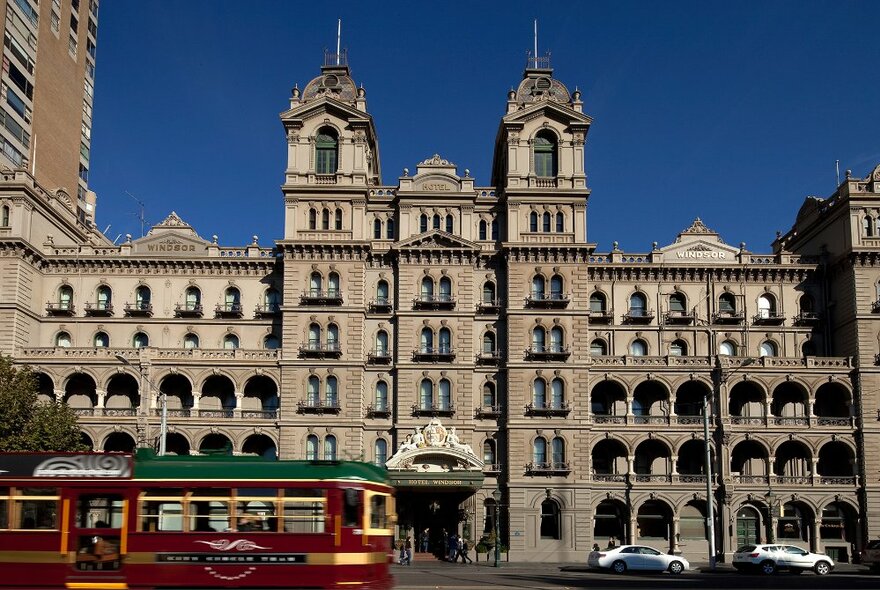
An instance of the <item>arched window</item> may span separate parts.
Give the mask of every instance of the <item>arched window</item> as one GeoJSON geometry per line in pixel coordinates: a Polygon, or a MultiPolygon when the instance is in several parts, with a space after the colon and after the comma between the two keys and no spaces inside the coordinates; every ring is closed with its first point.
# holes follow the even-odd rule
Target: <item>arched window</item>
{"type": "Polygon", "coordinates": [[[270,287],[264,293],[264,304],[267,311],[274,312],[279,310],[280,306],[280,293],[277,289],[270,287]]]}
{"type": "Polygon", "coordinates": [[[320,297],[322,294],[322,286],[323,280],[321,274],[316,271],[311,273],[309,281],[309,295],[312,297],[320,297]]]}
{"type": "Polygon", "coordinates": [[[759,356],[761,357],[768,356],[772,357],[777,356],[777,347],[775,343],[771,341],[764,341],[760,346],[759,356]]]}
{"type": "Polygon", "coordinates": [[[478,226],[478,240],[486,240],[488,236],[488,229],[486,221],[481,219],[478,226]]]}
{"type": "Polygon", "coordinates": [[[496,350],[496,338],[494,332],[488,331],[483,335],[482,352],[486,354],[494,354],[496,350]]]}
{"type": "Polygon", "coordinates": [[[565,395],[565,388],[563,380],[559,378],[554,378],[551,383],[551,394],[550,407],[553,409],[562,409],[564,405],[565,395]]]}
{"type": "Polygon", "coordinates": [[[340,278],[337,272],[331,272],[328,276],[327,287],[328,287],[327,292],[329,298],[338,297],[340,293],[340,278]]]}
{"type": "Polygon", "coordinates": [[[451,401],[451,384],[449,380],[445,379],[441,379],[439,383],[439,409],[442,411],[448,411],[452,408],[451,401]]]}
{"type": "Polygon", "coordinates": [[[495,466],[497,463],[496,459],[495,442],[492,440],[485,440],[483,446],[483,461],[485,465],[491,466],[495,466]]]}
{"type": "Polygon", "coordinates": [[[531,232],[538,232],[538,212],[532,211],[529,216],[529,227],[531,232]]]}
{"type": "Polygon", "coordinates": [[[873,237],[874,233],[874,219],[870,216],[866,216],[863,221],[863,225],[864,235],[867,237],[873,237]]]}
{"type": "Polygon", "coordinates": [[[325,405],[332,408],[338,407],[339,403],[338,396],[338,381],[336,377],[330,374],[325,381],[325,405]]]}
{"type": "Polygon", "coordinates": [[[335,174],[338,167],[338,136],[335,130],[327,127],[319,129],[315,142],[316,152],[315,162],[317,174],[335,174]]]}
{"type": "Polygon", "coordinates": [[[441,216],[438,214],[434,214],[433,218],[432,219],[432,229],[439,230],[441,227],[441,216]]]}
{"type": "Polygon", "coordinates": [[[483,285],[483,295],[482,299],[483,303],[490,304],[495,304],[496,300],[496,290],[494,282],[488,281],[483,285]]]}
{"type": "Polygon", "coordinates": [[[600,292],[593,292],[590,297],[590,309],[591,313],[604,313],[606,310],[606,298],[604,294],[600,292]]]}
{"type": "Polygon", "coordinates": [[[337,350],[339,345],[339,330],[338,326],[334,324],[330,324],[327,329],[327,346],[328,350],[337,350]]]}
{"type": "Polygon", "coordinates": [[[143,348],[149,346],[149,338],[144,332],[138,332],[134,334],[132,341],[132,346],[135,348],[143,348]]]}
{"type": "Polygon", "coordinates": [[[308,228],[311,230],[317,230],[317,212],[315,208],[310,208],[308,214],[308,228]]]}
{"type": "Polygon", "coordinates": [[[104,348],[109,347],[110,342],[109,337],[105,332],[100,331],[95,334],[93,341],[94,347],[99,348],[104,348]]]}
{"type": "Polygon", "coordinates": [[[194,349],[199,348],[199,338],[197,334],[191,333],[187,333],[184,337],[183,345],[185,349],[194,349]]]}
{"type": "Polygon", "coordinates": [[[55,338],[55,347],[62,347],[66,348],[71,346],[72,343],[71,338],[69,333],[62,331],[57,334],[55,338]]]}
{"type": "Polygon", "coordinates": [[[390,240],[395,238],[395,223],[393,218],[389,218],[386,222],[386,239],[390,240]]]}
{"type": "Polygon", "coordinates": [[[451,332],[449,328],[444,327],[439,330],[439,336],[438,340],[439,348],[439,352],[442,354],[451,354],[452,350],[451,341],[451,332]]]}
{"type": "Polygon", "coordinates": [[[647,313],[647,300],[644,294],[638,292],[631,294],[630,301],[629,315],[633,317],[644,317],[647,313]]]}
{"type": "Polygon", "coordinates": [[[557,212],[555,217],[556,225],[555,231],[558,233],[565,232],[565,215],[561,212],[557,212]]]}
{"type": "Polygon", "coordinates": [[[540,539],[557,540],[561,539],[561,534],[560,509],[558,503],[549,498],[542,502],[541,506],[540,535],[540,539]]]}
{"type": "Polygon", "coordinates": [[[389,349],[389,344],[388,333],[384,330],[379,330],[376,335],[376,351],[377,355],[384,356],[388,355],[389,349]]]}
{"type": "Polygon", "coordinates": [[[64,310],[71,310],[73,307],[73,290],[71,286],[67,285],[62,285],[58,291],[58,308],[64,310]]]}
{"type": "Polygon", "coordinates": [[[684,294],[679,292],[676,292],[669,295],[669,311],[674,314],[679,315],[683,314],[686,310],[686,298],[684,294]]]}
{"type": "Polygon", "coordinates": [[[434,334],[431,328],[425,327],[421,330],[420,337],[420,352],[426,354],[434,352],[434,334]]]}
{"type": "Polygon", "coordinates": [[[546,439],[539,437],[533,441],[533,463],[538,467],[545,466],[547,462],[547,448],[546,439]]]}
{"type": "Polygon", "coordinates": [[[388,410],[388,384],[384,381],[380,381],[377,382],[375,390],[375,398],[374,402],[376,411],[384,412],[388,410]]]}
{"type": "Polygon", "coordinates": [[[321,327],[316,323],[310,323],[309,328],[308,341],[310,350],[316,350],[320,348],[321,336],[321,327]]]}
{"type": "Polygon", "coordinates": [[[319,441],[316,435],[311,434],[307,436],[306,443],[306,460],[314,461],[318,459],[318,453],[319,441]]]}
{"type": "Polygon", "coordinates": [[[563,278],[559,275],[552,275],[550,282],[550,298],[557,301],[562,299],[563,295],[563,290],[564,282],[563,278]]]}
{"type": "Polygon", "coordinates": [[[560,353],[564,351],[564,334],[563,329],[559,326],[554,326],[550,332],[550,352],[556,353],[560,353]]]}
{"type": "Polygon", "coordinates": [[[554,468],[559,468],[564,467],[565,461],[565,441],[560,437],[556,437],[551,441],[552,461],[554,468]]]}
{"type": "Polygon", "coordinates": [[[677,339],[670,344],[670,356],[687,356],[687,343],[683,340],[677,339]]]}
{"type": "Polygon", "coordinates": [[[236,312],[241,310],[240,295],[239,289],[235,287],[228,287],[224,293],[224,305],[226,311],[236,312]]]}
{"type": "Polygon", "coordinates": [[[263,340],[263,348],[269,350],[274,350],[280,348],[280,342],[277,336],[271,334],[266,336],[263,340]]]}
{"type": "Polygon", "coordinates": [[[320,405],[320,382],[318,377],[314,375],[310,375],[307,381],[307,405],[313,407],[320,405]]]}
{"type": "Polygon", "coordinates": [[[546,390],[546,382],[541,378],[537,378],[533,383],[533,403],[534,407],[539,409],[547,407],[546,390]]]}
{"type": "Polygon", "coordinates": [[[540,275],[536,275],[532,280],[532,291],[531,295],[532,299],[537,300],[544,300],[545,298],[546,282],[544,277],[540,275]]]}
{"type": "Polygon", "coordinates": [[[491,222],[491,228],[490,226],[491,234],[491,240],[499,240],[499,226],[497,218],[493,218],[491,222]]]}
{"type": "Polygon", "coordinates": [[[343,212],[341,208],[337,208],[335,211],[335,230],[343,230],[343,212]]]}
{"type": "Polygon", "coordinates": [[[110,310],[112,305],[112,292],[110,287],[106,285],[102,285],[98,287],[96,294],[97,296],[97,309],[105,311],[110,310]]]}
{"type": "Polygon", "coordinates": [[[375,218],[373,223],[373,227],[374,239],[381,239],[382,235],[382,224],[381,219],[375,218]]]}
{"type": "Polygon", "coordinates": [[[425,410],[431,410],[433,406],[433,384],[429,379],[425,378],[420,383],[419,391],[420,397],[420,409],[425,410]]]}
{"type": "Polygon", "coordinates": [[[735,342],[728,340],[724,340],[719,346],[719,350],[718,354],[724,356],[736,356],[737,346],[735,342]]]}
{"type": "Polygon", "coordinates": [[[532,348],[534,352],[540,353],[545,351],[546,336],[546,330],[542,327],[538,326],[533,330],[532,335],[532,348]]]}
{"type": "Polygon", "coordinates": [[[447,215],[445,219],[445,231],[448,233],[453,233],[454,225],[454,220],[452,215],[447,215]]]}
{"type": "Polygon", "coordinates": [[[420,294],[423,301],[429,301],[433,300],[434,284],[433,280],[429,277],[424,277],[421,282],[420,294]]]}
{"type": "Polygon", "coordinates": [[[646,356],[648,347],[646,342],[641,339],[636,339],[631,343],[630,348],[630,356],[646,356]]]}
{"type": "Polygon", "coordinates": [[[330,230],[330,211],[326,208],[322,210],[322,230],[330,230]]]}
{"type": "Polygon", "coordinates": [[[605,341],[601,339],[594,339],[591,343],[590,347],[591,355],[594,356],[603,356],[607,355],[607,346],[605,341]]]}
{"type": "Polygon", "coordinates": [[[420,228],[420,232],[424,233],[424,232],[428,231],[428,218],[427,214],[422,214],[420,217],[420,222],[419,226],[420,228]]]}
{"type": "Polygon", "coordinates": [[[801,314],[809,314],[815,311],[815,307],[814,300],[810,294],[805,293],[800,296],[798,303],[801,314]]]}
{"type": "Polygon", "coordinates": [[[730,293],[724,293],[719,296],[719,313],[726,315],[735,315],[736,311],[736,300],[734,295],[730,293]]]}
{"type": "Polygon", "coordinates": [[[200,303],[201,296],[200,291],[197,287],[191,287],[186,288],[185,295],[185,311],[193,311],[197,310],[200,303]]]}
{"type": "Polygon", "coordinates": [[[812,340],[808,339],[802,344],[801,349],[803,357],[810,356],[815,356],[816,353],[815,346],[812,340]]]}
{"type": "Polygon", "coordinates": [[[557,173],[556,139],[551,133],[544,131],[538,133],[533,142],[535,173],[537,177],[555,177],[557,173]]]}
{"type": "Polygon", "coordinates": [[[239,348],[240,341],[238,336],[234,334],[228,334],[224,336],[223,343],[223,348],[229,350],[233,350],[239,348]]]}
{"type": "Polygon", "coordinates": [[[374,444],[374,448],[375,464],[379,466],[384,466],[387,460],[387,442],[383,439],[377,439],[374,444]]]}
{"type": "Polygon", "coordinates": [[[389,300],[389,285],[387,281],[383,280],[379,280],[377,283],[376,294],[377,303],[380,305],[384,305],[388,304],[389,300]]]}
{"type": "Polygon", "coordinates": [[[486,381],[483,385],[482,391],[483,397],[483,406],[487,408],[492,408],[496,406],[496,394],[495,383],[486,381]]]}
{"type": "Polygon", "coordinates": [[[439,282],[440,301],[445,302],[452,301],[452,285],[450,277],[442,277],[439,282]]]}
{"type": "Polygon", "coordinates": [[[10,206],[4,205],[0,210],[0,226],[5,227],[10,227],[10,206]]]}
{"type": "Polygon", "coordinates": [[[542,219],[542,228],[543,232],[551,232],[551,224],[552,218],[550,212],[544,212],[542,219]]]}
{"type": "Polygon", "coordinates": [[[772,295],[766,294],[762,294],[758,299],[758,316],[765,319],[775,316],[775,299],[772,295]]]}

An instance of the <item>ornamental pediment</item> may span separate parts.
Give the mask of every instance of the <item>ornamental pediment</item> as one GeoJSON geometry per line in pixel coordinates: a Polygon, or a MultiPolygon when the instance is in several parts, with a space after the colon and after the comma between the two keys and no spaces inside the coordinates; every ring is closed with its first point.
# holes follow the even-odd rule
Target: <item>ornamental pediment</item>
{"type": "Polygon", "coordinates": [[[165,231],[157,232],[132,242],[132,253],[136,255],[159,256],[198,256],[207,255],[208,242],[179,229],[169,229],[165,231]]]}
{"type": "Polygon", "coordinates": [[[724,243],[719,234],[703,224],[700,218],[696,218],[692,225],[680,233],[674,243],[660,249],[663,254],[663,262],[690,263],[718,263],[722,264],[736,262],[740,250],[724,243]]]}
{"type": "Polygon", "coordinates": [[[425,427],[415,427],[412,433],[407,434],[396,452],[386,463],[386,468],[390,471],[409,471],[421,473],[443,473],[453,471],[481,471],[484,463],[474,452],[470,444],[462,442],[458,437],[455,427],[446,428],[438,419],[434,418],[425,427]]]}
{"type": "Polygon", "coordinates": [[[395,249],[401,250],[412,249],[439,248],[437,249],[478,249],[475,244],[467,240],[440,230],[429,230],[428,232],[415,236],[401,242],[395,249]]]}
{"type": "Polygon", "coordinates": [[[550,101],[537,101],[504,116],[503,120],[505,123],[526,122],[532,120],[537,114],[557,121],[564,124],[579,124],[590,125],[592,122],[592,118],[586,114],[576,111],[568,105],[550,101]]]}

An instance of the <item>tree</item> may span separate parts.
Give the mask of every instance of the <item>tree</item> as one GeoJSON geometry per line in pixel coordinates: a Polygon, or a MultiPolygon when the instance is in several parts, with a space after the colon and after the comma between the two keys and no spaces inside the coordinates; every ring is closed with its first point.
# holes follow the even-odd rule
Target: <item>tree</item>
{"type": "Polygon", "coordinates": [[[16,368],[13,364],[11,358],[0,355],[0,451],[77,451],[88,450],[82,439],[82,433],[77,421],[77,417],[67,405],[56,401],[42,402],[38,400],[37,378],[28,367],[16,368]]]}

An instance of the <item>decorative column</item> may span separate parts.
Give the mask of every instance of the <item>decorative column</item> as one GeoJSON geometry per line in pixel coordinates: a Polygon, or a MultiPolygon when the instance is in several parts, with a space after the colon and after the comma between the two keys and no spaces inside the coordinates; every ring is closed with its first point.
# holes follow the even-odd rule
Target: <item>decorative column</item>
{"type": "Polygon", "coordinates": [[[106,390],[96,389],[95,392],[96,392],[97,402],[95,408],[98,409],[102,409],[105,407],[106,395],[106,390]]]}
{"type": "Polygon", "coordinates": [[[681,553],[679,542],[680,538],[680,524],[678,516],[673,516],[671,524],[671,550],[674,555],[680,555],[681,553]]]}
{"type": "Polygon", "coordinates": [[[233,418],[241,418],[242,409],[244,393],[242,392],[235,392],[235,406],[233,409],[233,418]]]}
{"type": "Polygon", "coordinates": [[[820,538],[821,516],[816,516],[810,525],[810,538],[809,543],[811,552],[816,553],[820,552],[820,538]]]}

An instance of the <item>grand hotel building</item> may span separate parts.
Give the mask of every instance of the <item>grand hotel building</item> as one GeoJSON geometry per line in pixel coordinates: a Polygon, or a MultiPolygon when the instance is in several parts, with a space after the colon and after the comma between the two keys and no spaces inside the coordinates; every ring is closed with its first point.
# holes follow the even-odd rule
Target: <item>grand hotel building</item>
{"type": "Polygon", "coordinates": [[[498,524],[512,560],[577,561],[611,536],[697,557],[705,555],[706,479],[702,400],[708,398],[717,548],[727,558],[741,542],[785,540],[851,561],[865,540],[880,535],[880,233],[880,166],[863,179],[848,175],[832,196],[806,199],[789,232],[776,238],[771,253],[757,254],[727,243],[699,220],[684,219],[680,235],[648,252],[597,251],[586,237],[588,188],[583,149],[591,123],[578,92],[572,92],[546,67],[530,67],[507,97],[495,144],[491,184],[485,187],[439,155],[427,158],[390,184],[382,184],[376,127],[343,58],[293,94],[281,117],[288,154],[283,189],[284,235],[274,243],[229,247],[202,236],[173,212],[144,237],[113,246],[77,215],[77,206],[65,193],[39,185],[25,169],[5,170],[0,185],[0,350],[37,372],[42,395],[74,406],[95,449],[129,450],[157,439],[163,398],[168,407],[168,452],[192,454],[214,449],[297,458],[359,458],[386,464],[398,487],[399,526],[420,530],[458,529],[475,539],[498,524]]]}

